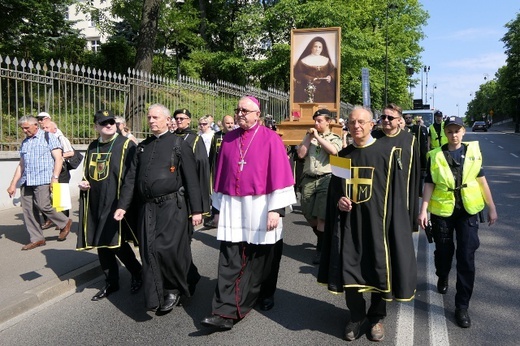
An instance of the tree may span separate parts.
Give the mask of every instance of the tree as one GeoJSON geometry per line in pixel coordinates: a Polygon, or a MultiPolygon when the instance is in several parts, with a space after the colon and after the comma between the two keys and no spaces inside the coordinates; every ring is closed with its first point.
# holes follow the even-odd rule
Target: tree
{"type": "Polygon", "coordinates": [[[513,102],[514,106],[512,107],[511,112],[516,123],[515,132],[520,132],[520,13],[518,13],[515,19],[507,23],[505,26],[508,30],[502,39],[503,42],[506,49],[505,53],[507,55],[503,81],[503,89],[513,102]]]}
{"type": "Polygon", "coordinates": [[[72,23],[65,19],[68,5],[73,1],[67,0],[0,0],[0,12],[2,16],[0,23],[0,54],[13,56],[38,61],[43,61],[58,57],[55,53],[72,58],[76,58],[80,55],[84,47],[84,38],[80,49],[78,43],[82,40],[77,30],[72,28],[72,23]]]}

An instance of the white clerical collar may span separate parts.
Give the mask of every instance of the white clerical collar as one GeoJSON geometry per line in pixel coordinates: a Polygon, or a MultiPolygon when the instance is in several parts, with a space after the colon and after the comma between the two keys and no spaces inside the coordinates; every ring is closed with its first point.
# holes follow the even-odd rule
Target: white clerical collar
{"type": "Polygon", "coordinates": [[[154,134],[155,137],[158,138],[165,134],[166,133],[170,131],[168,129],[162,133],[158,135],[156,135],[154,134]]]}
{"type": "Polygon", "coordinates": [[[375,140],[375,138],[371,136],[370,137],[364,145],[358,145],[354,142],[352,143],[355,147],[359,148],[363,148],[372,144],[375,140]]]}

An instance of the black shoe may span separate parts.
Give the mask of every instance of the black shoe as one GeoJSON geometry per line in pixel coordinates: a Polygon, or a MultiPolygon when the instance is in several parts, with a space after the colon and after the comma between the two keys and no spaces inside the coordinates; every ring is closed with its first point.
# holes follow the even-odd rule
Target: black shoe
{"type": "Polygon", "coordinates": [[[449,284],[448,283],[448,277],[439,277],[438,280],[437,285],[437,289],[440,294],[446,294],[448,289],[449,284]]]}
{"type": "Polygon", "coordinates": [[[363,320],[357,322],[353,322],[349,321],[346,326],[345,329],[345,334],[344,336],[346,341],[353,341],[360,337],[364,332],[368,321],[365,317],[363,320]]]}
{"type": "Polygon", "coordinates": [[[260,301],[260,308],[262,311],[266,311],[271,310],[274,306],[274,298],[272,295],[271,297],[263,298],[260,301]]]}
{"type": "Polygon", "coordinates": [[[180,294],[178,293],[170,293],[165,296],[163,305],[160,306],[159,311],[163,312],[167,312],[172,310],[174,306],[178,305],[180,301],[180,294]]]}
{"type": "Polygon", "coordinates": [[[138,292],[142,286],[143,282],[141,277],[140,276],[136,277],[132,276],[130,290],[131,294],[134,294],[138,292]]]}
{"type": "Polygon", "coordinates": [[[460,308],[455,310],[455,318],[457,323],[459,327],[464,328],[468,328],[471,326],[471,322],[467,309],[460,308]]]}
{"type": "Polygon", "coordinates": [[[109,296],[110,294],[119,290],[119,286],[117,285],[106,284],[98,293],[91,298],[92,301],[98,301],[109,296]]]}
{"type": "Polygon", "coordinates": [[[207,327],[216,327],[223,330],[229,330],[233,328],[233,320],[216,315],[215,315],[208,317],[204,318],[201,322],[201,324],[207,327]]]}

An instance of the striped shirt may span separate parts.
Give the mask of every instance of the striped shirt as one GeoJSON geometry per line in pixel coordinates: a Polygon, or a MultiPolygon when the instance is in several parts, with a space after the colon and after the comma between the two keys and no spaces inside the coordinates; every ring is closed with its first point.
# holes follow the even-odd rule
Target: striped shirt
{"type": "Polygon", "coordinates": [[[52,156],[51,151],[58,148],[61,148],[59,141],[55,136],[49,135],[49,139],[48,144],[45,135],[45,131],[39,129],[36,134],[23,140],[20,150],[20,156],[24,163],[22,175],[20,180],[20,184],[25,184],[28,186],[36,186],[50,184],[54,169],[54,159],[52,156]]]}

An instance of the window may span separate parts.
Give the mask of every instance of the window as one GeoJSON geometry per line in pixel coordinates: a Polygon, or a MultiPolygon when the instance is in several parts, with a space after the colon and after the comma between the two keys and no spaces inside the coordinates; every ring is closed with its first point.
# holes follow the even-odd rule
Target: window
{"type": "Polygon", "coordinates": [[[93,52],[98,52],[100,48],[101,44],[99,40],[100,39],[92,39],[94,40],[90,40],[90,47],[93,52]]]}

